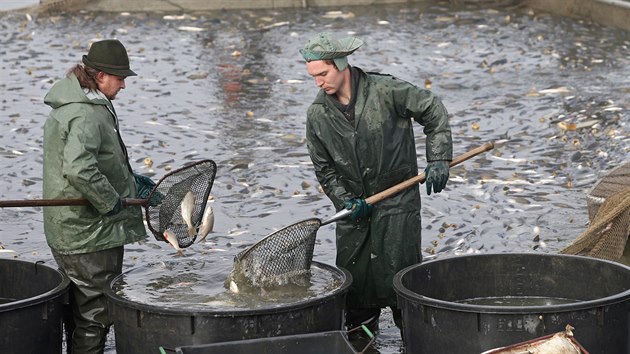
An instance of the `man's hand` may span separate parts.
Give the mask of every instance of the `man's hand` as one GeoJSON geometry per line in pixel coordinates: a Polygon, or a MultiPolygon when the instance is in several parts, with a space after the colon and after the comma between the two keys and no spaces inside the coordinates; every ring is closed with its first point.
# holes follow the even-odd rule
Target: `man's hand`
{"type": "Polygon", "coordinates": [[[149,195],[153,188],[154,188],[155,184],[149,177],[137,174],[134,173],[134,176],[137,189],[137,194],[138,198],[142,199],[146,199],[149,195]]]}
{"type": "MultiPolygon", "coordinates": [[[[137,174],[134,173],[134,176],[138,192],[138,199],[147,199],[156,185],[149,177],[137,174]]],[[[160,204],[164,198],[163,194],[156,190],[151,196],[149,201],[149,205],[154,207],[160,204]]]]}
{"type": "Polygon", "coordinates": [[[352,210],[351,217],[353,221],[359,220],[360,219],[364,219],[370,216],[373,207],[366,202],[364,198],[354,198],[344,202],[345,209],[352,210]]]}
{"type": "Polygon", "coordinates": [[[449,176],[449,161],[444,161],[435,161],[429,162],[426,168],[425,167],[426,183],[425,181],[427,193],[430,196],[432,188],[435,193],[440,193],[445,187],[447,183],[449,176]]]}
{"type": "Polygon", "coordinates": [[[107,216],[112,216],[118,214],[123,208],[123,204],[121,199],[119,197],[117,201],[112,210],[105,214],[107,216]]]}

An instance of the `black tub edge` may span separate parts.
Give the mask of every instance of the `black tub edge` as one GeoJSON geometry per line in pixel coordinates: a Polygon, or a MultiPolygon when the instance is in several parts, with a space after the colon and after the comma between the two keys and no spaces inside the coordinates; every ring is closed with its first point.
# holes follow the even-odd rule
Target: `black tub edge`
{"type": "Polygon", "coordinates": [[[620,293],[594,300],[582,301],[577,303],[563,304],[551,306],[493,306],[466,304],[458,303],[436,299],[420,295],[406,288],[402,283],[402,278],[411,270],[421,266],[454,258],[473,257],[494,257],[498,255],[520,256],[555,257],[577,258],[604,263],[627,269],[630,273],[630,267],[616,262],[588,257],[583,256],[558,254],[524,253],[487,253],[485,254],[455,256],[436,259],[421,263],[409,266],[400,271],[394,276],[393,283],[394,289],[397,295],[407,300],[414,301],[426,306],[444,309],[464,312],[496,314],[551,313],[576,311],[596,307],[602,307],[622,302],[630,298],[630,288],[620,293]]]}
{"type": "Polygon", "coordinates": [[[38,267],[45,267],[47,271],[52,271],[58,273],[61,278],[60,284],[48,291],[35,296],[20,300],[14,301],[0,305],[0,312],[4,312],[26,307],[50,301],[64,295],[69,290],[70,280],[66,275],[57,268],[55,268],[45,265],[43,261],[32,262],[19,260],[7,260],[11,262],[18,262],[28,266],[38,267]]]}

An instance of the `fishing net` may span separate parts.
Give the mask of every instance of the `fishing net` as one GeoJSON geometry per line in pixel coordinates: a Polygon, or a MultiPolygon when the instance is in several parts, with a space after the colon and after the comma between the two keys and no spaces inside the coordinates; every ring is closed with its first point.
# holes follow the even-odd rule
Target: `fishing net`
{"type": "Polygon", "coordinates": [[[630,265],[630,248],[627,243],[630,232],[630,161],[614,169],[597,183],[587,197],[587,202],[591,224],[585,231],[568,246],[559,252],[566,254],[575,254],[616,261],[630,265]]]}
{"type": "MultiPolygon", "coordinates": [[[[268,287],[284,285],[290,282],[298,284],[308,278],[317,231],[321,226],[345,218],[351,214],[351,210],[343,209],[332,217],[323,221],[315,218],[302,221],[286,227],[271,234],[236,256],[234,262],[234,268],[226,280],[226,286],[229,287],[231,280],[237,284],[246,282],[256,287],[268,287]]],[[[367,198],[366,201],[370,206],[410,187],[424,182],[426,178],[424,172],[386,189],[367,198]]],[[[489,142],[482,145],[454,158],[450,163],[451,167],[459,164],[483,152],[488,151],[494,148],[494,144],[489,142]]]]}
{"type": "Polygon", "coordinates": [[[216,163],[210,160],[203,160],[185,166],[166,175],[158,182],[149,195],[149,200],[156,200],[155,196],[163,196],[158,203],[151,203],[145,207],[148,227],[158,241],[166,241],[163,234],[167,229],[172,231],[177,239],[180,248],[189,247],[196,239],[196,234],[190,235],[188,226],[183,218],[181,204],[187,193],[191,191],[194,196],[194,207],[192,213],[191,222],[195,229],[199,226],[206,206],[216,173],[216,163]]]}
{"type": "Polygon", "coordinates": [[[322,223],[319,219],[313,218],[296,223],[279,230],[267,236],[249,248],[236,255],[234,261],[234,268],[228,277],[228,281],[233,280],[238,284],[246,281],[254,287],[270,287],[284,285],[290,283],[301,284],[309,277],[317,231],[322,223]]]}

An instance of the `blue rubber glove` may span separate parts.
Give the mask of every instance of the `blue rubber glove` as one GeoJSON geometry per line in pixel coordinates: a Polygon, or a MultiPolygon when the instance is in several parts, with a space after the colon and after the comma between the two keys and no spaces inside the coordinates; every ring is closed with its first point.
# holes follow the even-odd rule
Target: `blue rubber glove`
{"type": "Polygon", "coordinates": [[[134,173],[134,176],[137,189],[137,194],[138,198],[142,199],[146,199],[149,195],[152,190],[155,186],[155,184],[149,177],[137,174],[134,173]]]}
{"type": "Polygon", "coordinates": [[[164,198],[163,194],[156,190],[152,195],[151,192],[154,188],[156,184],[149,177],[133,173],[134,175],[138,193],[137,194],[138,198],[143,199],[147,199],[150,194],[151,196],[149,203],[150,206],[155,206],[159,205],[164,198]]]}
{"type": "Polygon", "coordinates": [[[364,219],[370,216],[373,206],[368,204],[363,198],[354,198],[344,202],[344,207],[348,210],[352,210],[351,217],[353,221],[359,220],[360,219],[364,219]]]}
{"type": "Polygon", "coordinates": [[[435,161],[429,162],[426,168],[425,167],[426,183],[425,181],[427,193],[430,196],[432,188],[435,193],[440,193],[445,187],[448,181],[449,175],[449,161],[444,161],[435,161]]]}

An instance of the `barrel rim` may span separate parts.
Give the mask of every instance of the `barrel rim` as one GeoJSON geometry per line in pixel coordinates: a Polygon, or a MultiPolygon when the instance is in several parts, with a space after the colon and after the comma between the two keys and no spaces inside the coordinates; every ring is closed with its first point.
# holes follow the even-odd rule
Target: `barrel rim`
{"type": "Polygon", "coordinates": [[[34,266],[36,270],[38,266],[46,269],[46,271],[51,271],[57,273],[61,278],[61,282],[51,290],[45,292],[35,296],[2,304],[0,304],[0,312],[5,312],[40,304],[55,299],[64,295],[69,290],[70,280],[67,275],[57,268],[55,268],[45,265],[45,261],[38,261],[34,262],[21,260],[9,259],[0,259],[0,262],[4,261],[21,263],[25,266],[34,266]]]}
{"type": "Polygon", "coordinates": [[[338,288],[329,293],[325,296],[318,298],[314,298],[300,301],[280,307],[273,307],[254,309],[232,309],[226,310],[214,309],[205,311],[199,310],[189,310],[177,308],[169,308],[131,301],[123,298],[114,293],[112,287],[114,282],[121,276],[137,267],[130,269],[118,276],[111,279],[105,290],[105,294],[108,300],[117,305],[128,308],[142,311],[147,313],[186,316],[199,316],[226,317],[276,314],[290,312],[301,309],[328,302],[336,297],[340,294],[347,292],[352,282],[352,277],[348,270],[316,261],[312,261],[313,264],[325,269],[341,271],[344,276],[344,281],[338,288]]]}
{"type": "Polygon", "coordinates": [[[576,303],[560,304],[552,306],[496,306],[459,303],[437,299],[421,295],[406,288],[402,282],[402,278],[413,269],[430,264],[456,258],[488,257],[505,256],[546,257],[554,257],[577,258],[586,260],[590,262],[596,262],[607,263],[614,267],[618,267],[630,272],[630,267],[616,262],[584,256],[574,255],[530,253],[525,252],[517,253],[506,252],[504,253],[491,253],[446,257],[412,265],[405,268],[400,271],[394,276],[393,283],[393,287],[399,298],[414,301],[426,306],[463,312],[485,313],[492,314],[528,314],[537,313],[541,314],[550,313],[568,312],[607,306],[626,301],[630,298],[630,287],[622,292],[598,299],[582,301],[576,303]]]}

